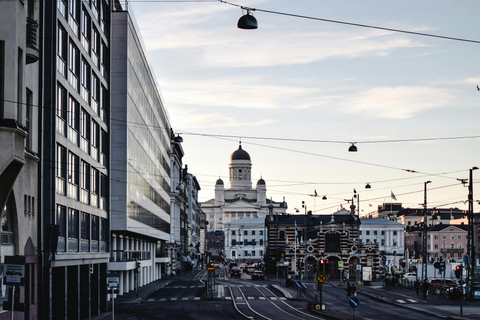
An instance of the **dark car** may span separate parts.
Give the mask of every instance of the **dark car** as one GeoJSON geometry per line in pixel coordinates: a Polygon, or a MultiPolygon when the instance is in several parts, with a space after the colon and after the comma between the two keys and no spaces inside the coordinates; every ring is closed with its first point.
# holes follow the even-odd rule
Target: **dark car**
{"type": "Polygon", "coordinates": [[[459,287],[459,283],[454,280],[448,279],[433,279],[430,281],[430,285],[429,289],[437,294],[448,290],[448,289],[453,288],[459,287]]]}
{"type": "Polygon", "coordinates": [[[232,277],[236,277],[241,278],[241,273],[242,273],[240,268],[236,266],[233,266],[230,271],[231,278],[232,277]]]}
{"type": "Polygon", "coordinates": [[[246,269],[244,269],[244,273],[245,272],[248,274],[253,274],[256,270],[256,268],[255,267],[250,265],[251,266],[246,267],[246,269]]]}
{"type": "Polygon", "coordinates": [[[258,270],[256,270],[252,273],[251,278],[253,280],[265,280],[265,276],[263,272],[258,270]]]}
{"type": "Polygon", "coordinates": [[[237,267],[237,264],[235,263],[230,263],[229,266],[229,270],[230,272],[233,267],[237,267]]]}

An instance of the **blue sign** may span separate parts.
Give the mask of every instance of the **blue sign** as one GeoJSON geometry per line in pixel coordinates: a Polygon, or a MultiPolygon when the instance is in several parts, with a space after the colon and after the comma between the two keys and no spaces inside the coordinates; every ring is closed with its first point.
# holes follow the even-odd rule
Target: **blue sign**
{"type": "Polygon", "coordinates": [[[302,282],[297,280],[296,282],[295,280],[294,286],[296,289],[300,289],[302,286],[302,282]]]}
{"type": "Polygon", "coordinates": [[[358,298],[356,297],[352,297],[350,298],[348,304],[349,302],[350,307],[355,308],[359,306],[360,302],[358,298]]]}
{"type": "Polygon", "coordinates": [[[220,231],[218,230],[215,231],[215,236],[220,236],[220,231]]]}

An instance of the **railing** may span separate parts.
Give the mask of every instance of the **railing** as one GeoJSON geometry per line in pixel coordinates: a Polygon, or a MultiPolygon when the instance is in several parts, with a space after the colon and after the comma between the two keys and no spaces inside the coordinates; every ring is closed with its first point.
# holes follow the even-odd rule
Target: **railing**
{"type": "Polygon", "coordinates": [[[151,258],[151,252],[149,251],[141,251],[121,250],[111,250],[110,253],[110,262],[126,262],[140,260],[150,260],[151,258]]]}

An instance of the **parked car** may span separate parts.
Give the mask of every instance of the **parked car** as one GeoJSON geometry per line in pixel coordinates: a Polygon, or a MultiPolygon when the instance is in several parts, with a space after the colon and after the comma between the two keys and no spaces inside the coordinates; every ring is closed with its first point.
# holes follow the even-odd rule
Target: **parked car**
{"type": "Polygon", "coordinates": [[[457,281],[450,279],[432,279],[430,282],[430,290],[435,292],[436,293],[440,293],[447,290],[451,288],[459,287],[460,286],[457,281]]]}
{"type": "Polygon", "coordinates": [[[241,278],[241,274],[242,272],[240,268],[236,266],[235,266],[231,268],[230,273],[230,274],[232,278],[235,277],[241,278]]]}
{"type": "Polygon", "coordinates": [[[263,272],[258,270],[256,270],[252,273],[251,278],[253,280],[265,280],[265,276],[263,272]]]}

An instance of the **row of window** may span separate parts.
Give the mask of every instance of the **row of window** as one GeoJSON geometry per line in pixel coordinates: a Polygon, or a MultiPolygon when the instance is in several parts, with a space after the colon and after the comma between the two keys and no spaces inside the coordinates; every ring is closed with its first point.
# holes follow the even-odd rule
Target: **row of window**
{"type": "Polygon", "coordinates": [[[57,89],[57,95],[56,112],[57,116],[56,129],[57,133],[68,138],[70,142],[81,148],[85,153],[90,155],[95,160],[100,162],[103,166],[107,166],[108,142],[108,135],[90,115],[85,109],[81,108],[79,103],[70,95],[64,87],[58,84],[57,89]]]}
{"type": "MultiPolygon", "coordinates": [[[[369,235],[372,233],[368,230],[366,230],[365,233],[365,235],[369,235]]],[[[373,231],[373,235],[378,235],[378,231],[373,231]]],[[[359,230],[358,233],[360,235],[362,235],[363,230],[359,230]]],[[[381,231],[381,235],[385,235],[386,233],[385,231],[381,231]]],[[[393,231],[393,235],[395,236],[397,235],[397,231],[393,231]]]]}
{"type": "MultiPolygon", "coordinates": [[[[248,230],[244,230],[243,233],[243,235],[249,235],[249,231],[248,230]]],[[[256,235],[256,230],[251,230],[250,235],[256,235]]],[[[232,236],[235,236],[236,234],[236,230],[232,230],[231,233],[232,236]]],[[[263,235],[263,230],[258,230],[258,235],[263,235]]],[[[239,233],[240,235],[240,230],[239,233]]]]}
{"type": "MultiPolygon", "coordinates": [[[[460,240],[462,239],[462,235],[450,235],[450,240],[455,240],[456,237],[459,241],[460,240]]],[[[447,240],[448,236],[447,235],[443,235],[442,238],[443,240],[447,240]]],[[[439,239],[439,236],[438,235],[434,235],[434,239],[437,240],[439,239]]],[[[427,235],[427,238],[429,239],[432,237],[429,235],[427,235]]],[[[465,237],[466,238],[467,238],[466,234],[465,237]]]]}
{"type": "MultiPolygon", "coordinates": [[[[232,243],[232,246],[241,245],[249,246],[249,245],[253,246],[257,245],[257,240],[255,239],[250,240],[252,241],[248,241],[248,239],[244,239],[243,241],[238,241],[237,243],[237,240],[233,239],[231,243],[232,243]]],[[[259,239],[258,245],[262,246],[264,245],[264,241],[263,239],[259,239]]]]}
{"type": "Polygon", "coordinates": [[[238,258],[245,257],[245,258],[250,257],[263,257],[264,253],[260,249],[260,251],[251,250],[253,251],[246,251],[247,250],[243,251],[243,253],[240,251],[232,251],[231,253],[232,257],[236,257],[238,253],[238,258]],[[258,255],[257,256],[257,251],[258,253],[258,255]]]}
{"type": "Polygon", "coordinates": [[[35,213],[35,197],[24,194],[24,213],[34,215],[35,213]]]}
{"type": "Polygon", "coordinates": [[[55,221],[59,228],[57,251],[68,252],[107,252],[108,228],[108,220],[94,215],[57,204],[56,210],[55,221]]]}
{"type": "Polygon", "coordinates": [[[74,33],[78,36],[80,17],[82,24],[82,34],[89,35],[86,31],[84,25],[89,25],[92,21],[84,5],[88,5],[88,7],[92,13],[93,18],[98,21],[101,31],[106,32],[105,26],[107,25],[108,13],[109,11],[108,0],[57,0],[57,8],[60,13],[68,22],[74,33]],[[81,16],[79,15],[81,4],[81,16]],[[66,12],[68,7],[68,13],[66,12]]]}
{"type": "MultiPolygon", "coordinates": [[[[450,243],[449,245],[448,243],[448,248],[444,248],[447,249],[455,249],[455,245],[454,243],[450,243]]],[[[443,249],[444,249],[443,246],[438,246],[440,245],[436,244],[434,245],[434,249],[439,249],[439,247],[443,249]]],[[[458,249],[462,249],[462,243],[457,243],[457,244],[456,248],[458,249]]],[[[431,249],[431,245],[429,243],[428,245],[428,249],[431,249]]]]}
{"type": "Polygon", "coordinates": [[[97,169],[85,161],[80,159],[80,157],[65,148],[65,147],[57,143],[56,166],[56,192],[82,202],[99,208],[103,210],[107,210],[107,195],[108,183],[107,176],[103,174],[97,169]]]}

